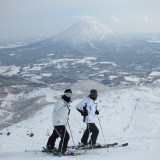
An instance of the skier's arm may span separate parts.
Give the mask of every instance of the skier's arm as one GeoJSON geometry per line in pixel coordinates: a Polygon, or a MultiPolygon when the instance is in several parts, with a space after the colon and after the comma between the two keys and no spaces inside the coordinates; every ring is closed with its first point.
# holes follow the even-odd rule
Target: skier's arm
{"type": "Polygon", "coordinates": [[[62,109],[63,111],[64,106],[65,106],[63,102],[62,104],[62,101],[58,100],[60,101],[57,101],[54,107],[54,111],[57,115],[62,109]]]}
{"type": "Polygon", "coordinates": [[[76,107],[79,112],[83,111],[83,107],[84,107],[86,102],[86,98],[82,100],[77,106],[78,107],[76,107]]]}
{"type": "Polygon", "coordinates": [[[87,101],[86,103],[86,98],[84,99],[78,104],[76,108],[77,108],[77,109],[81,114],[82,116],[86,115],[85,116],[89,114],[85,112],[84,111],[84,106],[85,108],[87,101]]]}
{"type": "MultiPolygon", "coordinates": [[[[95,114],[98,115],[99,115],[99,110],[97,109],[97,105],[96,108],[95,114]]],[[[97,100],[97,102],[98,102],[98,101],[97,100]]]]}

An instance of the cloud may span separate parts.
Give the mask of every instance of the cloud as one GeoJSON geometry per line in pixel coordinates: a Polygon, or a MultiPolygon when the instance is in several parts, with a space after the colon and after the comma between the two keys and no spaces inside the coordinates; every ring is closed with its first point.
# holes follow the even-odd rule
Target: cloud
{"type": "Polygon", "coordinates": [[[120,20],[115,16],[111,16],[110,19],[111,21],[115,22],[119,22],[120,20]]]}
{"type": "Polygon", "coordinates": [[[145,15],[144,20],[145,22],[149,22],[149,18],[146,16],[145,15]]]}
{"type": "Polygon", "coordinates": [[[142,20],[138,18],[136,18],[132,20],[134,21],[132,22],[139,22],[137,23],[142,22],[142,20]]]}
{"type": "Polygon", "coordinates": [[[73,18],[84,20],[89,19],[94,19],[95,21],[95,18],[91,16],[74,16],[73,18]]]}
{"type": "Polygon", "coordinates": [[[141,23],[139,22],[144,23],[145,22],[146,23],[150,21],[148,17],[146,16],[143,17],[134,19],[133,21],[136,22],[141,23]]]}

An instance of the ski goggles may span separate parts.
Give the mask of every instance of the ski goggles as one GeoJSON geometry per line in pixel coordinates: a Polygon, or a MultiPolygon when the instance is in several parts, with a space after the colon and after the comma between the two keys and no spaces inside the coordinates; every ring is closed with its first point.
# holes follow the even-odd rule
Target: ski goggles
{"type": "Polygon", "coordinates": [[[70,98],[72,97],[72,93],[65,93],[63,94],[67,97],[71,97],[70,98]]]}
{"type": "Polygon", "coordinates": [[[91,96],[96,97],[98,97],[98,94],[91,94],[91,96]]]}

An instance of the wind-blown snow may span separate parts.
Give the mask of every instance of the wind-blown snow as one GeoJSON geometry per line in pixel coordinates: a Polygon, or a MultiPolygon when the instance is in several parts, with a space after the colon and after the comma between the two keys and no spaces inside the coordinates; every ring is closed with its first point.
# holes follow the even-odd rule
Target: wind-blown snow
{"type": "MultiPolygon", "coordinates": [[[[159,86],[143,86],[139,87],[124,88],[120,89],[114,88],[103,88],[99,93],[100,104],[98,108],[100,112],[99,118],[104,132],[106,143],[118,142],[121,143],[128,142],[130,146],[123,148],[115,148],[92,150],[87,151],[86,155],[83,155],[75,157],[61,157],[61,159],[88,160],[98,160],[96,159],[105,160],[158,160],[160,156],[159,149],[160,151],[160,91],[159,86]]],[[[52,115],[53,105],[48,105],[36,113],[34,117],[28,119],[16,124],[2,130],[2,135],[0,135],[0,158],[4,160],[26,160],[30,159],[43,160],[59,159],[59,157],[54,157],[42,153],[26,152],[24,150],[41,150],[46,144],[48,137],[52,132],[52,115]],[[34,133],[33,137],[28,136],[32,133],[34,133]],[[7,132],[12,133],[7,137],[7,132]]],[[[82,121],[81,115],[77,112],[75,107],[79,102],[86,94],[83,89],[78,89],[74,86],[72,86],[73,94],[73,101],[71,109],[70,120],[69,120],[74,140],[76,144],[80,141],[81,137],[86,126],[82,121]]],[[[53,96],[62,92],[49,89],[41,89],[33,91],[34,92],[26,97],[32,97],[36,95],[47,95],[46,100],[54,102],[57,100],[53,96]]],[[[99,123],[98,119],[96,119],[96,123],[100,131],[97,142],[101,143],[105,143],[99,123]]],[[[69,145],[73,145],[72,139],[70,137],[69,145]]],[[[59,138],[56,143],[58,146],[59,138]]]]}

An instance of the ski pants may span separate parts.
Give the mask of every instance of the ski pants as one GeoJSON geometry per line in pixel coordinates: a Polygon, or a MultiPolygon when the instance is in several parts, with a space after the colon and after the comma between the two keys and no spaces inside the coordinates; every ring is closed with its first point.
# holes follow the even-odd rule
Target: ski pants
{"type": "Polygon", "coordinates": [[[64,152],[68,149],[67,148],[68,142],[70,137],[68,131],[67,131],[65,126],[63,125],[59,126],[55,126],[52,134],[49,138],[47,144],[47,146],[52,146],[52,148],[54,148],[56,140],[56,139],[60,137],[61,139],[59,143],[59,146],[58,151],[61,152],[61,151],[64,152]]]}
{"type": "Polygon", "coordinates": [[[95,124],[96,123],[87,123],[87,127],[82,137],[81,142],[81,143],[86,144],[87,144],[90,133],[92,133],[89,143],[89,144],[93,145],[97,143],[96,142],[99,132],[99,130],[95,124]]]}

